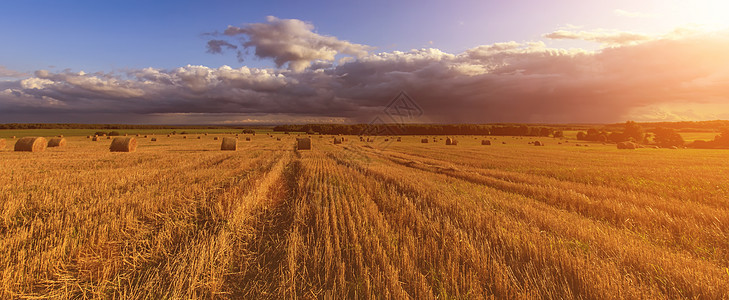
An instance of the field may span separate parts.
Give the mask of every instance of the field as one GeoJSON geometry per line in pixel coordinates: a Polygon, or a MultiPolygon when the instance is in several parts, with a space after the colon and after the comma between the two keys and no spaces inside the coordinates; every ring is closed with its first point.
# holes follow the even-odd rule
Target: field
{"type": "Polygon", "coordinates": [[[529,145],[530,138],[490,137],[494,145],[480,146],[481,137],[460,137],[458,146],[446,146],[442,140],[421,145],[419,137],[403,137],[403,142],[361,142],[355,136],[336,146],[330,136],[314,137],[312,151],[294,151],[294,135],[255,135],[249,143],[241,139],[238,152],[219,151],[220,143],[211,136],[157,136],[157,142],[142,138],[135,153],[109,153],[107,139],[95,143],[83,137],[68,137],[68,146],[38,153],[12,152],[12,139],[0,154],[0,298],[244,298],[412,298],[416,299],[543,298],[561,299],[664,298],[729,299],[729,150],[663,149],[616,150],[614,145],[562,143],[558,139],[542,138],[544,148],[529,145]]]}

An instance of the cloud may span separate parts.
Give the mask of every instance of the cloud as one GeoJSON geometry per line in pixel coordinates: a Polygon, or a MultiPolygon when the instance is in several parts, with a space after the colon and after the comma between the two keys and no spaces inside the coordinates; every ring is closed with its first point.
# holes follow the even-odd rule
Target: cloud
{"type": "Polygon", "coordinates": [[[554,39],[580,40],[597,42],[609,46],[617,46],[634,44],[647,41],[653,38],[647,35],[629,32],[613,31],[606,31],[602,30],[594,31],[578,31],[558,30],[544,35],[545,38],[554,39]]]}
{"type": "Polygon", "coordinates": [[[223,47],[227,48],[228,49],[237,49],[238,47],[226,41],[222,40],[209,40],[207,44],[207,48],[208,48],[207,52],[215,54],[224,52],[223,51],[223,47]]]}
{"type": "Polygon", "coordinates": [[[0,66],[0,78],[6,77],[7,78],[18,78],[27,76],[28,74],[8,69],[6,67],[2,66],[0,66]]]}
{"type": "MultiPolygon", "coordinates": [[[[311,65],[312,61],[334,61],[336,55],[343,54],[359,57],[366,56],[371,47],[340,40],[335,37],[322,35],[314,32],[314,26],[309,23],[295,19],[280,19],[269,15],[266,23],[258,23],[248,24],[242,27],[230,26],[224,31],[224,35],[231,37],[241,37],[248,38],[240,45],[245,48],[255,48],[254,54],[260,58],[272,58],[278,67],[288,64],[288,68],[295,71],[302,71],[311,65]]],[[[208,44],[209,52],[218,53],[222,51],[221,46],[225,46],[233,50],[236,46],[228,42],[220,40],[210,40],[208,44]]]]}
{"type": "Polygon", "coordinates": [[[0,83],[0,119],[9,122],[71,121],[76,122],[214,123],[247,122],[295,122],[304,120],[365,122],[382,113],[385,105],[401,90],[406,91],[424,111],[423,122],[619,122],[627,119],[660,120],[722,117],[714,112],[729,110],[729,34],[722,32],[708,34],[692,32],[665,38],[656,38],[633,44],[627,43],[594,51],[554,49],[541,42],[508,42],[477,46],[457,54],[432,48],[366,54],[335,65],[328,59],[310,60],[305,69],[294,70],[222,66],[218,68],[190,65],[170,70],[147,68],[118,73],[93,73],[38,70],[32,77],[0,83]]]}

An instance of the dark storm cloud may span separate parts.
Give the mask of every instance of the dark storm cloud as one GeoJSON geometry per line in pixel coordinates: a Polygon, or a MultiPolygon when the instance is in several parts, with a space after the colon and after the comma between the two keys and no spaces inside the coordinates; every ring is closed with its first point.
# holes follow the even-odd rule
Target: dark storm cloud
{"type": "Polygon", "coordinates": [[[94,121],[103,115],[128,116],[128,121],[173,123],[196,122],[231,122],[241,115],[254,116],[256,121],[275,117],[281,122],[301,120],[340,120],[366,122],[382,111],[383,107],[401,90],[406,90],[425,112],[421,121],[442,122],[613,122],[636,116],[643,118],[713,118],[715,111],[686,110],[686,106],[715,107],[729,104],[729,37],[725,32],[656,38],[637,44],[629,44],[593,51],[553,49],[540,42],[528,43],[509,42],[478,46],[456,55],[436,49],[427,49],[369,54],[335,66],[318,55],[293,57],[306,62],[307,68],[300,70],[190,66],[169,70],[150,68],[129,71],[125,74],[54,72],[39,70],[30,78],[0,83],[0,120],[22,116],[52,116],[57,119],[65,115],[73,122],[94,121]],[[671,104],[682,109],[670,111],[671,104]]]}

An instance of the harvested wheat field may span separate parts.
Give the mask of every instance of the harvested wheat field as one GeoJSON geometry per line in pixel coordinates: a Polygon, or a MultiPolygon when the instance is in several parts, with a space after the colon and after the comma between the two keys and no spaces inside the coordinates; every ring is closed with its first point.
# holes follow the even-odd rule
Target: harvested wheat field
{"type": "Polygon", "coordinates": [[[0,159],[0,298],[78,298],[167,299],[210,298],[233,299],[268,298],[394,298],[399,299],[564,298],[689,298],[720,299],[729,297],[729,188],[729,163],[723,150],[663,149],[617,150],[614,145],[591,144],[589,148],[550,143],[550,148],[513,143],[482,147],[481,141],[463,137],[457,148],[440,143],[421,144],[421,137],[406,137],[385,147],[358,141],[335,145],[324,139],[313,140],[312,151],[296,151],[293,138],[241,143],[237,151],[220,151],[220,141],[177,138],[139,142],[136,152],[120,155],[109,152],[109,141],[92,142],[81,136],[70,138],[65,150],[32,153],[4,151],[0,159]]]}

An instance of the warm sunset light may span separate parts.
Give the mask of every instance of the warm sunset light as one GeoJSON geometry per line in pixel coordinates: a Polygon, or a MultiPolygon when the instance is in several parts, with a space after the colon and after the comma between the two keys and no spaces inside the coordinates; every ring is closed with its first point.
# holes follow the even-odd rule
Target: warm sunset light
{"type": "Polygon", "coordinates": [[[629,0],[494,0],[358,1],[23,0],[3,2],[0,25],[0,299],[729,299],[729,1],[629,0]]]}

